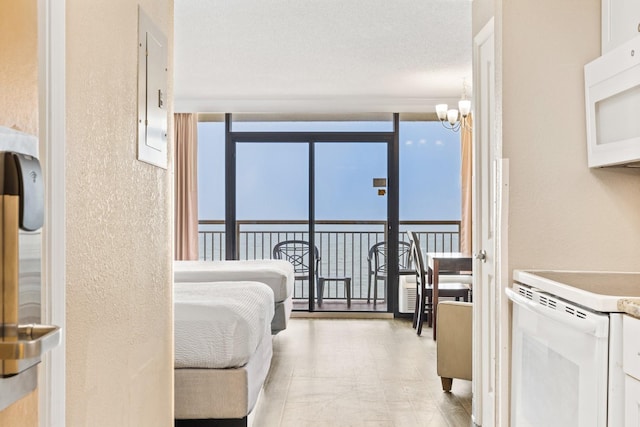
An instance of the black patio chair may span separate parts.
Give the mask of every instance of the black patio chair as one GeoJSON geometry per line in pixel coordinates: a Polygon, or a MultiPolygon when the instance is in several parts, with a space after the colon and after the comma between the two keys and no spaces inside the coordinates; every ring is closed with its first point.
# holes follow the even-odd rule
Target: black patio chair
{"type": "MultiPolygon", "coordinates": [[[[377,284],[379,280],[387,280],[388,276],[388,267],[387,263],[388,255],[387,242],[383,241],[375,244],[370,248],[367,258],[368,266],[368,282],[367,303],[370,303],[370,298],[372,283],[374,288],[373,297],[373,304],[376,305],[377,297],[377,284]]],[[[411,244],[404,241],[399,241],[398,250],[398,256],[399,274],[415,274],[415,270],[411,268],[410,264],[411,244]]]]}
{"type": "Polygon", "coordinates": [[[310,262],[314,262],[314,271],[317,293],[318,306],[322,307],[322,302],[325,282],[343,282],[345,287],[347,300],[347,306],[351,307],[351,278],[346,276],[327,276],[319,274],[319,264],[321,259],[319,253],[318,248],[314,246],[313,257],[313,261],[309,261],[310,257],[310,246],[309,242],[302,240],[286,240],[276,244],[273,249],[273,258],[289,261],[294,267],[295,277],[296,280],[310,280],[310,262]]]}

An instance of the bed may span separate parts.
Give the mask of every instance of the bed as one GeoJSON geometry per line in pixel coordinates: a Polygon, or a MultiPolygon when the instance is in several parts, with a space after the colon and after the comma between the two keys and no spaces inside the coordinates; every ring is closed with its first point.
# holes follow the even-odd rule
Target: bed
{"type": "Polygon", "coordinates": [[[218,282],[174,283],[175,382],[175,410],[176,426],[232,425],[237,426],[248,426],[249,415],[255,406],[270,366],[272,354],[271,322],[274,312],[274,302],[273,291],[265,283],[243,281],[239,282],[218,282]]]}
{"type": "Polygon", "coordinates": [[[292,297],[295,275],[293,265],[286,260],[261,260],[210,261],[174,261],[174,283],[189,282],[245,281],[255,281],[265,283],[273,290],[274,298],[274,313],[271,329],[273,335],[285,329],[292,310],[292,297]]]}

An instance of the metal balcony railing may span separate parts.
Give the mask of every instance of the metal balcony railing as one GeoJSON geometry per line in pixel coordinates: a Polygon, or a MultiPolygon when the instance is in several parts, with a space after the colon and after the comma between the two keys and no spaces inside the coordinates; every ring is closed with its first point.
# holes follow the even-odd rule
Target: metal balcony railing
{"type": "MultiPolygon", "coordinates": [[[[375,244],[385,240],[386,221],[317,221],[315,227],[315,241],[321,256],[319,275],[347,276],[352,278],[352,300],[367,299],[368,275],[367,259],[369,248],[375,244]]],[[[277,243],[286,240],[309,240],[308,221],[286,221],[253,220],[251,221],[237,221],[236,234],[238,253],[237,259],[272,259],[272,248],[277,243]]],[[[405,231],[412,230],[418,232],[423,252],[459,252],[460,221],[400,221],[399,240],[408,241],[405,231]]],[[[199,225],[199,252],[201,260],[225,260],[225,237],[224,220],[200,220],[199,225]]],[[[296,281],[293,299],[307,299],[309,295],[307,281],[296,281]]],[[[345,298],[344,288],[340,286],[327,286],[324,299],[345,298]]],[[[385,299],[386,287],[379,285],[377,299],[385,299]]]]}

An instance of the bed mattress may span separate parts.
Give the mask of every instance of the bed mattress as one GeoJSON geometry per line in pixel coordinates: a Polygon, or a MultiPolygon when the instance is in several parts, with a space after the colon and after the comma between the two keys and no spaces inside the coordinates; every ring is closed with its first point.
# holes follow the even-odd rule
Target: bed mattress
{"type": "Polygon", "coordinates": [[[254,409],[262,387],[270,368],[272,356],[272,341],[271,334],[267,333],[262,337],[259,345],[247,364],[239,368],[217,369],[205,369],[183,368],[174,370],[175,378],[174,386],[175,414],[175,419],[241,419],[246,416],[254,409]]]}
{"type": "Polygon", "coordinates": [[[271,333],[271,323],[274,313],[274,302],[272,290],[261,282],[220,282],[174,283],[174,292],[175,368],[231,368],[243,366],[248,362],[266,332],[271,333]]]}
{"type": "Polygon", "coordinates": [[[199,282],[232,281],[240,280],[247,281],[258,281],[266,284],[273,290],[275,302],[282,302],[292,295],[295,278],[293,264],[283,260],[267,260],[246,260],[224,261],[174,261],[174,282],[199,282]]]}

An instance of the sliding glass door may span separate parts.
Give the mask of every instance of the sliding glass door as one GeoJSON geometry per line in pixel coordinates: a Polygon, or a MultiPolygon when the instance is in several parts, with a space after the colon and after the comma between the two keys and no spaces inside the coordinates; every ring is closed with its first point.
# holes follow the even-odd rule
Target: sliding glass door
{"type": "MultiPolygon", "coordinates": [[[[288,241],[309,241],[309,143],[245,142],[236,144],[236,259],[269,259],[274,257],[274,249],[278,244],[288,241]]],[[[308,309],[309,293],[309,280],[296,280],[294,288],[294,300],[298,301],[300,309],[308,309]]]]}
{"type": "MultiPolygon", "coordinates": [[[[343,311],[386,311],[387,293],[385,276],[368,273],[377,267],[384,270],[384,265],[375,265],[376,258],[368,259],[369,250],[377,243],[386,241],[387,207],[387,144],[364,142],[315,142],[314,182],[315,235],[321,261],[318,270],[319,283],[322,288],[317,290],[316,310],[343,311]]],[[[379,256],[376,261],[385,262],[379,256]]]]}
{"type": "Polygon", "coordinates": [[[390,277],[370,274],[369,251],[376,243],[397,240],[397,187],[387,185],[391,170],[397,170],[396,132],[374,129],[375,125],[357,122],[358,130],[347,130],[349,122],[238,122],[231,131],[231,115],[226,116],[226,133],[226,213],[227,259],[287,259],[295,265],[297,278],[293,294],[294,310],[324,311],[387,311],[394,307],[389,287],[394,286],[394,261],[385,267],[390,277]],[[362,131],[362,127],[370,127],[371,131],[362,131]],[[335,125],[339,130],[330,130],[335,125]]]}

